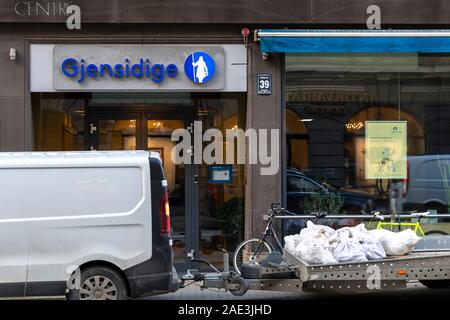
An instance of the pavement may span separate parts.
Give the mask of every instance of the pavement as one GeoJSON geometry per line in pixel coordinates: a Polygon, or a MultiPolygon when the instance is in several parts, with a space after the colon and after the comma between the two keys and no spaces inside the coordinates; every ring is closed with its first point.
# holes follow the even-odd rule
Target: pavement
{"type": "Polygon", "coordinates": [[[283,292],[278,292],[251,290],[244,295],[239,297],[233,295],[229,292],[222,290],[202,290],[199,284],[192,284],[173,293],[153,296],[143,298],[143,300],[301,300],[346,299],[406,299],[410,298],[419,299],[450,299],[450,289],[429,289],[417,282],[415,283],[409,283],[406,288],[394,290],[383,291],[379,290],[368,293],[353,294],[333,293],[283,292]]]}
{"type": "MultiPolygon", "coordinates": [[[[425,300],[450,300],[450,289],[430,289],[417,282],[412,283],[408,283],[407,288],[392,290],[378,290],[368,293],[329,293],[293,292],[262,291],[256,290],[249,290],[244,296],[235,296],[228,291],[215,289],[208,289],[202,290],[199,283],[195,283],[179,290],[173,293],[156,295],[138,299],[139,300],[235,300],[233,301],[246,300],[271,301],[278,300],[295,300],[299,301],[318,300],[338,300],[342,299],[347,300],[375,300],[379,299],[386,300],[400,300],[404,299],[425,300]]],[[[27,300],[64,300],[64,297],[33,297],[25,299],[27,300]]],[[[0,300],[24,300],[24,298],[1,298],[0,300]]]]}

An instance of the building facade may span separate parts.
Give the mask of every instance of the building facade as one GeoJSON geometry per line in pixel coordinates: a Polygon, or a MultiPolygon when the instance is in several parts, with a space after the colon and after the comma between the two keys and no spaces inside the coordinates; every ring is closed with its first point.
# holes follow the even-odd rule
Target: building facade
{"type": "MultiPolygon", "coordinates": [[[[272,202],[287,203],[288,192],[314,192],[305,180],[291,187],[286,174],[286,167],[296,168],[314,179],[368,194],[381,206],[393,196],[388,194],[397,179],[367,178],[365,140],[366,121],[407,121],[407,156],[449,154],[450,121],[449,100],[450,59],[445,31],[450,25],[450,10],[443,0],[431,0],[426,7],[419,1],[377,1],[375,10],[371,1],[330,0],[228,1],[143,1],[22,1],[11,0],[0,3],[0,64],[3,76],[0,81],[0,151],[148,150],[160,153],[166,172],[170,194],[176,262],[184,265],[187,253],[214,261],[221,261],[219,246],[231,251],[242,238],[260,234],[265,223],[263,217],[272,202]],[[196,120],[202,123],[201,133],[213,127],[222,131],[244,129],[278,129],[280,151],[276,156],[281,166],[274,175],[261,175],[262,164],[232,164],[231,169],[232,180],[225,183],[215,182],[211,177],[213,168],[206,164],[174,164],[170,159],[170,152],[175,144],[170,138],[176,129],[189,128],[194,135],[196,120]],[[412,30],[400,37],[383,34],[386,46],[378,47],[375,33],[354,37],[358,32],[365,31],[377,21],[378,8],[382,30],[412,30]],[[81,8],[81,30],[69,30],[65,24],[70,15],[66,10],[73,3],[81,8]],[[206,69],[199,73],[198,58],[203,54],[213,60],[215,70],[205,61],[206,69]],[[348,30],[349,36],[322,34],[323,30],[348,30]],[[292,34],[282,34],[287,28],[292,34]]],[[[448,189],[438,196],[430,195],[430,207],[443,212],[448,209],[448,189]]]]}

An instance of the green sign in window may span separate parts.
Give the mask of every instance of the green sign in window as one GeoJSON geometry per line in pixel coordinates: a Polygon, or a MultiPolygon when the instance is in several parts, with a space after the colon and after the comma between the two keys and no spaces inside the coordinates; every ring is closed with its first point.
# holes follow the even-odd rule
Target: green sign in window
{"type": "Polygon", "coordinates": [[[407,172],[407,121],[366,121],[366,137],[365,141],[366,147],[365,157],[366,169],[366,179],[401,179],[406,178],[407,172]]]}

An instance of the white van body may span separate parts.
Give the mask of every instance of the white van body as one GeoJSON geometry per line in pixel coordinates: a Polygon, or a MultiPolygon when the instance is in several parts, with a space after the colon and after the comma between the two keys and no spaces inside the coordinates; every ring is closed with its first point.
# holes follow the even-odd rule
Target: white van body
{"type": "Polygon", "coordinates": [[[397,197],[396,196],[397,210],[403,211],[420,210],[418,211],[429,210],[435,210],[439,213],[447,213],[450,203],[450,155],[440,154],[432,155],[410,156],[407,158],[408,164],[408,178],[404,181],[395,183],[393,187],[396,191],[397,197]]]}
{"type": "MultiPolygon", "coordinates": [[[[62,152],[0,153],[0,292],[3,296],[20,295],[22,289],[24,296],[47,294],[60,294],[62,286],[77,268],[91,262],[104,263],[114,267],[124,278],[133,277],[134,272],[126,272],[151,260],[153,253],[152,216],[161,209],[152,210],[152,189],[149,159],[159,159],[158,155],[143,151],[129,152],[119,151],[117,152],[62,152]]],[[[170,238],[165,245],[171,248],[167,255],[172,255],[170,238]]],[[[167,291],[171,290],[169,282],[174,280],[169,278],[167,291]]],[[[140,292],[132,295],[139,296],[147,293],[140,292]]],[[[159,184],[164,187],[164,179],[159,184]]],[[[159,199],[153,203],[160,203],[159,199]]]]}

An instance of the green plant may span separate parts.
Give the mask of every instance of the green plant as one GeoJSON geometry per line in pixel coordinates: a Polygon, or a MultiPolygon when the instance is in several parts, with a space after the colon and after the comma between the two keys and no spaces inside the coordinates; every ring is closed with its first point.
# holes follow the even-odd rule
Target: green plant
{"type": "Polygon", "coordinates": [[[339,214],[343,212],[341,210],[344,204],[344,198],[338,193],[319,193],[313,195],[309,197],[304,200],[304,210],[306,214],[320,213],[335,214],[339,214]]]}
{"type": "Polygon", "coordinates": [[[242,241],[244,228],[245,215],[244,198],[235,197],[225,202],[220,208],[219,211],[219,216],[221,227],[224,233],[225,233],[227,250],[234,250],[235,246],[242,241]]]}

